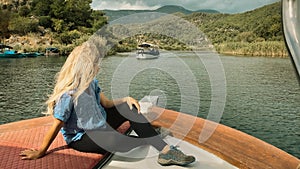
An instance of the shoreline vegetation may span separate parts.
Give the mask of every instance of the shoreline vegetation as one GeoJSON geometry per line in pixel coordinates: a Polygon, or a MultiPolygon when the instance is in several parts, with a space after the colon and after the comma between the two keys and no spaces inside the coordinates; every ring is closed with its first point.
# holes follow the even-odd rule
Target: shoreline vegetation
{"type": "Polygon", "coordinates": [[[284,42],[282,41],[268,41],[264,42],[257,42],[253,43],[243,42],[234,42],[216,45],[215,46],[216,51],[221,54],[227,55],[244,56],[257,56],[286,58],[289,56],[284,42]]]}
{"type": "MultiPolygon", "coordinates": [[[[256,42],[252,43],[246,42],[231,42],[213,45],[215,50],[220,54],[226,55],[241,56],[255,56],[255,57],[259,56],[281,58],[287,58],[289,55],[284,42],[282,41],[267,41],[263,42],[256,42]]],[[[7,40],[8,44],[15,44],[14,49],[20,52],[25,52],[23,51],[32,52],[45,52],[46,47],[52,46],[60,49],[60,55],[64,56],[68,55],[70,51],[78,45],[88,40],[89,36],[83,37],[79,40],[77,40],[76,44],[71,44],[67,45],[57,43],[53,43],[53,45],[50,45],[49,41],[51,41],[52,37],[43,37],[37,40],[37,35],[31,34],[22,37],[14,36],[9,40],[7,40]],[[22,41],[22,43],[19,42],[22,41]]],[[[124,53],[131,52],[135,50],[135,45],[128,46],[122,45],[117,45],[113,50],[114,51],[110,51],[109,55],[113,55],[117,53],[124,53]]],[[[194,50],[182,45],[177,45],[169,46],[161,46],[161,49],[165,50],[178,51],[190,51],[194,50]]]]}
{"type": "MultiPolygon", "coordinates": [[[[34,0],[31,2],[19,1],[21,2],[7,0],[6,4],[0,4],[0,42],[12,46],[16,50],[20,52],[44,52],[47,47],[55,47],[60,50],[60,54],[66,56],[77,46],[86,41],[99,29],[108,24],[109,19],[115,16],[108,16],[102,11],[98,11],[92,10],[90,6],[91,0],[64,1],[54,0],[43,1],[39,0],[34,0]]],[[[180,13],[172,6],[170,13],[174,14],[190,22],[198,27],[207,37],[216,51],[220,54],[242,56],[289,57],[285,45],[281,26],[280,5],[280,1],[248,12],[236,14],[209,13],[197,12],[189,14],[180,13]]],[[[140,40],[159,45],[162,50],[189,51],[190,47],[182,43],[178,40],[168,37],[159,35],[144,34],[119,41],[115,41],[115,45],[108,53],[108,55],[125,52],[130,52],[136,49],[138,37],[144,37],[140,40]]]]}

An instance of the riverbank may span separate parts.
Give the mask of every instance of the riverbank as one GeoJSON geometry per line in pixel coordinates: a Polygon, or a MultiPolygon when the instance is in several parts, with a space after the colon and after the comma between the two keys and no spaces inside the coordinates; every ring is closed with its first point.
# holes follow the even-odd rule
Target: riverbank
{"type": "Polygon", "coordinates": [[[57,40],[55,38],[55,33],[50,32],[43,35],[42,35],[38,33],[30,33],[24,36],[16,35],[12,35],[7,39],[4,40],[4,44],[13,47],[13,49],[19,52],[36,52],[45,53],[46,49],[50,47],[54,47],[59,49],[60,55],[65,56],[69,55],[69,54],[75,47],[88,40],[89,36],[90,35],[84,34],[82,34],[80,38],[75,41],[74,43],[66,45],[61,43],[57,40]]]}
{"type": "Polygon", "coordinates": [[[217,52],[221,54],[229,55],[248,56],[256,56],[275,57],[284,58],[288,57],[288,52],[284,43],[285,42],[279,41],[266,41],[262,42],[256,42],[252,43],[242,42],[233,42],[223,43],[218,45],[214,45],[217,52]]]}
{"type": "MultiPolygon", "coordinates": [[[[263,42],[255,42],[251,43],[243,42],[228,42],[214,45],[215,50],[220,54],[228,55],[243,56],[259,56],[279,58],[283,58],[288,57],[288,53],[285,45],[283,41],[265,41],[263,42]]],[[[46,34],[43,36],[36,34],[32,33],[25,36],[12,35],[10,38],[5,40],[5,44],[12,46],[16,50],[20,52],[45,52],[45,49],[49,47],[55,47],[59,49],[61,55],[66,56],[78,45],[79,45],[88,39],[88,35],[84,35],[75,43],[67,45],[60,43],[53,38],[54,35],[50,34],[46,34]]],[[[117,44],[108,52],[108,55],[113,55],[117,53],[130,52],[135,51],[135,46],[131,45],[117,44]]],[[[175,51],[192,51],[192,49],[182,44],[178,44],[168,45],[164,44],[159,46],[162,50],[175,51]]]]}

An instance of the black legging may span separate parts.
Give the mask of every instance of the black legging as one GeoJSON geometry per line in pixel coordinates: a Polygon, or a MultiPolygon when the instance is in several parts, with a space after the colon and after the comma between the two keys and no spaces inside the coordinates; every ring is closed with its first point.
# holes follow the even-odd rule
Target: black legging
{"type": "Polygon", "coordinates": [[[100,153],[103,154],[107,152],[126,152],[135,148],[139,146],[146,145],[151,145],[160,151],[168,144],[163,140],[152,127],[148,121],[142,114],[138,114],[136,109],[130,110],[128,104],[124,103],[112,108],[105,109],[107,114],[106,128],[97,130],[88,131],[84,134],[80,140],[70,143],[68,146],[79,151],[86,152],[100,153]],[[138,136],[136,137],[129,137],[120,133],[115,130],[122,124],[126,121],[129,121],[132,128],[138,136]]]}

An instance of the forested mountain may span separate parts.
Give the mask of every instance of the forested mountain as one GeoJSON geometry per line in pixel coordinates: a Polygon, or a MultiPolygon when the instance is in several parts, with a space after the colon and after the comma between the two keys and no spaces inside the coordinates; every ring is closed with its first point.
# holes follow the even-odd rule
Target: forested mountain
{"type": "MultiPolygon", "coordinates": [[[[209,13],[199,12],[194,12],[190,14],[182,15],[177,15],[197,26],[206,36],[218,52],[237,55],[245,55],[281,57],[286,57],[287,53],[283,39],[283,35],[281,25],[281,10],[280,3],[278,2],[254,10],[243,13],[235,14],[209,13]]],[[[147,34],[142,36],[143,39],[157,44],[164,49],[187,50],[192,49],[187,45],[182,43],[178,40],[160,35],[147,34]]],[[[128,49],[128,44],[134,44],[131,46],[136,46],[137,38],[141,38],[139,34],[137,37],[130,37],[123,41],[120,49],[128,49]]],[[[181,34],[180,30],[173,29],[174,34],[181,34]]],[[[162,29],[158,31],[162,32],[166,30],[162,29]]],[[[147,26],[156,25],[152,23],[147,26]]]]}
{"type": "Polygon", "coordinates": [[[248,12],[237,14],[217,14],[195,13],[184,17],[184,18],[197,25],[201,31],[203,31],[211,41],[220,53],[224,53],[245,55],[270,56],[287,56],[286,50],[283,37],[283,33],[281,23],[281,6],[280,1],[248,12]]]}
{"type": "MultiPolygon", "coordinates": [[[[287,54],[283,40],[283,34],[281,28],[281,11],[280,2],[268,5],[248,12],[236,14],[223,14],[213,10],[197,11],[191,11],[178,6],[165,6],[153,11],[134,11],[130,10],[112,11],[107,10],[103,11],[96,11],[90,8],[90,4],[92,0],[70,0],[66,1],[56,0],[44,0],[18,1],[0,0],[0,41],[15,46],[17,50],[26,48],[27,52],[40,48],[44,48],[50,45],[58,47],[63,50],[65,55],[69,52],[76,46],[88,39],[94,33],[104,25],[108,23],[107,18],[111,19],[138,12],[153,12],[174,13],[178,16],[197,26],[205,35],[218,52],[239,55],[276,56],[286,56],[287,54]]],[[[173,50],[190,50],[189,45],[179,42],[181,41],[165,35],[153,34],[145,34],[121,40],[114,50],[118,51],[131,51],[137,46],[137,38],[141,38],[146,41],[154,42],[159,45],[162,49],[173,50]]],[[[174,27],[174,34],[178,33],[174,27]]]]}
{"type": "Polygon", "coordinates": [[[71,51],[74,47],[88,39],[88,37],[107,23],[106,16],[105,18],[103,12],[92,10],[90,6],[91,0],[34,0],[27,1],[23,0],[17,1],[2,0],[0,7],[0,42],[5,43],[9,45],[13,45],[16,50],[20,50],[25,49],[26,51],[30,51],[48,47],[51,45],[57,46],[66,54],[71,51]]]}
{"type": "Polygon", "coordinates": [[[270,40],[271,41],[278,40],[282,40],[281,21],[281,9],[279,2],[267,6],[243,13],[237,14],[216,14],[194,13],[184,18],[198,25],[200,29],[210,37],[211,37],[214,43],[220,43],[228,41],[230,42],[239,41],[249,42],[270,40]]]}
{"type": "Polygon", "coordinates": [[[177,13],[181,13],[187,15],[195,12],[212,13],[219,13],[219,12],[215,10],[205,9],[194,11],[188,10],[180,6],[172,5],[167,5],[154,10],[103,10],[103,11],[108,18],[109,21],[111,21],[119,18],[124,16],[138,13],[149,12],[157,12],[170,14],[177,13]]]}

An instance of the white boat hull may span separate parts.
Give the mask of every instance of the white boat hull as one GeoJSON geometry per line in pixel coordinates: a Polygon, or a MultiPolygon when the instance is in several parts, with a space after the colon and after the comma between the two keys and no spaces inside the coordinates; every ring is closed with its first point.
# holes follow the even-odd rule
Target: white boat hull
{"type": "Polygon", "coordinates": [[[136,58],[139,59],[156,59],[158,58],[160,53],[158,49],[158,46],[151,44],[147,43],[143,43],[139,45],[138,46],[137,50],[136,55],[137,53],[136,58]]]}
{"type": "Polygon", "coordinates": [[[156,59],[160,56],[158,55],[144,54],[143,54],[137,54],[136,58],[139,59],[156,59]]]}

